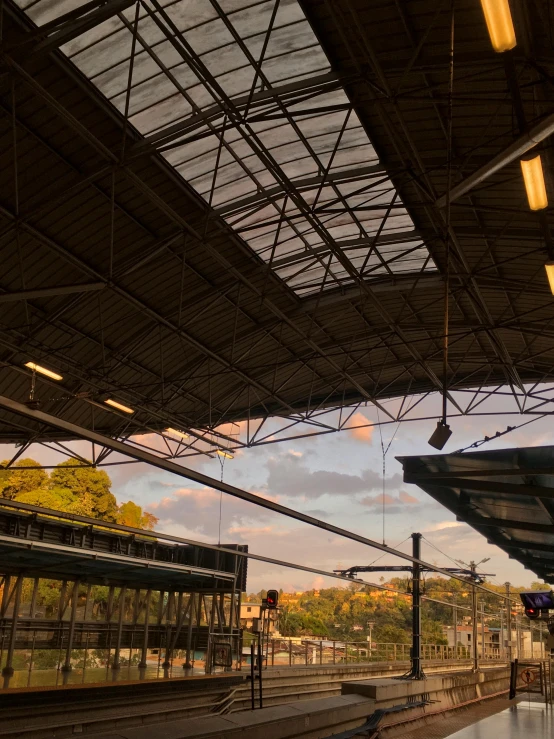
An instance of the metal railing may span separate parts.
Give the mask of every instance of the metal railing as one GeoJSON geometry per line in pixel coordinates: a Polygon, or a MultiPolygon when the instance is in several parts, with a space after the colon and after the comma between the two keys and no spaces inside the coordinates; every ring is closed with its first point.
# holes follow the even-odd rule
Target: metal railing
{"type": "MultiPolygon", "coordinates": [[[[407,662],[410,658],[411,644],[385,643],[351,642],[331,640],[292,639],[280,638],[268,640],[265,651],[265,659],[268,666],[277,666],[347,664],[379,662],[407,662]]],[[[467,647],[424,644],[422,648],[422,658],[427,661],[471,660],[471,652],[467,647]]],[[[499,660],[503,658],[498,649],[485,650],[484,659],[499,660]]]]}

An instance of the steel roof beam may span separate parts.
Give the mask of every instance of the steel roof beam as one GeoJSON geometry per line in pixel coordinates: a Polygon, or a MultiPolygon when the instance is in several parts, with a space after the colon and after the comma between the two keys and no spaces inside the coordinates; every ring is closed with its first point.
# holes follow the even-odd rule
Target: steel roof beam
{"type": "Polygon", "coordinates": [[[13,302],[24,300],[29,300],[37,298],[52,297],[76,293],[83,293],[102,290],[106,288],[106,282],[93,282],[74,285],[63,285],[52,287],[48,287],[0,293],[0,303],[13,302]]]}
{"type": "MultiPolygon", "coordinates": [[[[145,451],[43,412],[32,408],[4,396],[0,396],[0,407],[17,414],[68,432],[72,436],[76,436],[155,467],[172,473],[274,512],[336,535],[379,550],[396,557],[419,565],[431,571],[466,583],[466,579],[427,562],[373,540],[298,511],[206,475],[196,470],[182,466],[174,462],[145,451]]],[[[476,588],[500,597],[498,593],[490,590],[484,586],[476,584],[476,588]]],[[[79,520],[79,516],[65,513],[65,517],[79,520]]]]}
{"type": "Polygon", "coordinates": [[[537,485],[529,485],[508,483],[461,478],[455,477],[455,473],[450,477],[436,482],[428,479],[420,480],[417,474],[405,472],[404,477],[405,482],[419,485],[423,487],[431,486],[434,487],[446,487],[464,490],[469,490],[475,493],[481,494],[496,493],[505,495],[509,495],[550,499],[554,499],[554,488],[537,485]]]}
{"type": "MultiPolygon", "coordinates": [[[[487,163],[450,190],[450,200],[453,201],[462,196],[506,166],[518,159],[554,133],[554,112],[543,119],[526,133],[522,134],[511,144],[500,152],[487,163]]],[[[446,193],[435,201],[435,205],[439,208],[445,208],[447,196],[446,193]]]]}

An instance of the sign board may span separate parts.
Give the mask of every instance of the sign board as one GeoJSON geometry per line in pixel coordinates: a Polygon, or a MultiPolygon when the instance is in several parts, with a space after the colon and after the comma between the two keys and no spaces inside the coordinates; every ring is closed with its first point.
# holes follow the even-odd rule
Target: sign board
{"type": "Polygon", "coordinates": [[[232,667],[232,657],[231,646],[229,643],[221,642],[214,642],[212,650],[212,658],[213,666],[232,667]]]}
{"type": "Polygon", "coordinates": [[[529,668],[525,668],[520,674],[520,677],[523,682],[528,685],[533,683],[536,679],[536,673],[529,668]]]}

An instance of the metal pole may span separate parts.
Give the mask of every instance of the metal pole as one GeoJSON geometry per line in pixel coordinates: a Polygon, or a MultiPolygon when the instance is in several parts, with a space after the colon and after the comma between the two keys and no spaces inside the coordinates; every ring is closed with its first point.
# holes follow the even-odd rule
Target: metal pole
{"type": "Polygon", "coordinates": [[[482,659],[486,659],[485,640],[485,617],[484,602],[481,602],[481,636],[482,646],[481,655],[482,659]]]}
{"type": "Polygon", "coordinates": [[[150,607],[151,593],[151,589],[148,589],[146,594],[145,607],[145,615],[144,628],[143,641],[140,661],[138,665],[139,668],[143,669],[147,667],[147,660],[149,621],[150,607]]]}
{"type": "Polygon", "coordinates": [[[72,604],[67,646],[65,660],[61,670],[64,672],[69,672],[72,670],[71,661],[71,655],[73,644],[78,601],[78,597],[79,581],[77,580],[74,584],[72,591],[72,604]]]}
{"type": "MultiPolygon", "coordinates": [[[[478,603],[477,588],[476,590],[474,579],[472,579],[471,591],[472,621],[472,656],[473,662],[472,669],[475,673],[479,669],[478,642],[478,603]]],[[[476,564],[472,561],[470,564],[471,573],[476,573],[476,564]]]]}
{"type": "Polygon", "coordinates": [[[14,671],[12,665],[15,648],[19,611],[23,579],[23,575],[19,574],[15,586],[15,593],[13,613],[11,624],[11,628],[6,663],[2,671],[2,675],[7,676],[13,675],[14,671]]]}
{"type": "Polygon", "coordinates": [[[522,652],[521,645],[521,624],[519,616],[519,613],[516,613],[516,659],[520,660],[523,656],[521,652],[522,652]]]}
{"type": "Polygon", "coordinates": [[[511,614],[510,591],[510,583],[506,581],[505,585],[506,589],[506,607],[507,611],[506,620],[507,642],[507,658],[510,663],[512,660],[512,633],[511,614]]]}
{"type": "Polygon", "coordinates": [[[125,611],[126,587],[124,584],[121,588],[119,598],[119,610],[118,627],[116,640],[116,644],[112,669],[116,670],[120,669],[120,652],[124,617],[125,611]]]}
{"type": "Polygon", "coordinates": [[[257,635],[258,643],[258,669],[259,691],[259,708],[262,709],[263,707],[263,694],[262,685],[263,677],[262,661],[263,659],[261,641],[261,633],[259,630],[257,635]]]}
{"type": "Polygon", "coordinates": [[[455,601],[453,608],[453,619],[454,639],[453,643],[454,647],[454,658],[458,657],[457,656],[457,624],[458,616],[457,605],[455,601]]]}
{"type": "MultiPolygon", "coordinates": [[[[425,677],[421,665],[421,592],[420,588],[421,584],[421,566],[414,560],[412,571],[412,638],[411,669],[407,676],[412,679],[422,679],[425,677]]],[[[416,560],[420,560],[422,535],[419,533],[412,533],[412,557],[416,560]]]]}
{"type": "MultiPolygon", "coordinates": [[[[172,629],[173,611],[175,611],[175,594],[172,590],[168,595],[168,608],[166,628],[166,644],[165,659],[161,666],[165,669],[169,669],[171,666],[172,650],[172,629]]],[[[182,593],[179,593],[177,607],[175,614],[176,622],[175,627],[175,635],[177,632],[177,618],[181,616],[182,602],[182,593]]]]}
{"type": "Polygon", "coordinates": [[[34,578],[33,588],[30,607],[29,618],[32,619],[35,617],[36,605],[37,595],[38,593],[39,577],[34,578]]]}
{"type": "Polygon", "coordinates": [[[183,665],[183,669],[191,669],[192,665],[190,659],[191,650],[192,644],[192,640],[193,622],[196,611],[195,608],[195,593],[190,593],[190,601],[189,620],[187,634],[187,641],[185,662],[183,665]]]}
{"type": "Polygon", "coordinates": [[[499,655],[500,658],[505,657],[505,648],[504,643],[505,639],[504,618],[503,610],[501,605],[500,607],[500,632],[499,655]]]}
{"type": "Polygon", "coordinates": [[[251,649],[251,668],[250,672],[251,686],[251,709],[255,710],[255,657],[255,649],[254,640],[252,640],[250,645],[251,649]]]}

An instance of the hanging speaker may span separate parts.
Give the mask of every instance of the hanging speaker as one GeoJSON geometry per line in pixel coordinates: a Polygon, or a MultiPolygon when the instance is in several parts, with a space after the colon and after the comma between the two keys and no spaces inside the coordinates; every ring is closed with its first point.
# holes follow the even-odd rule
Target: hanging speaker
{"type": "Polygon", "coordinates": [[[429,445],[441,451],[452,434],[452,432],[449,425],[441,421],[437,421],[437,426],[435,430],[431,436],[428,441],[429,445]]]}

